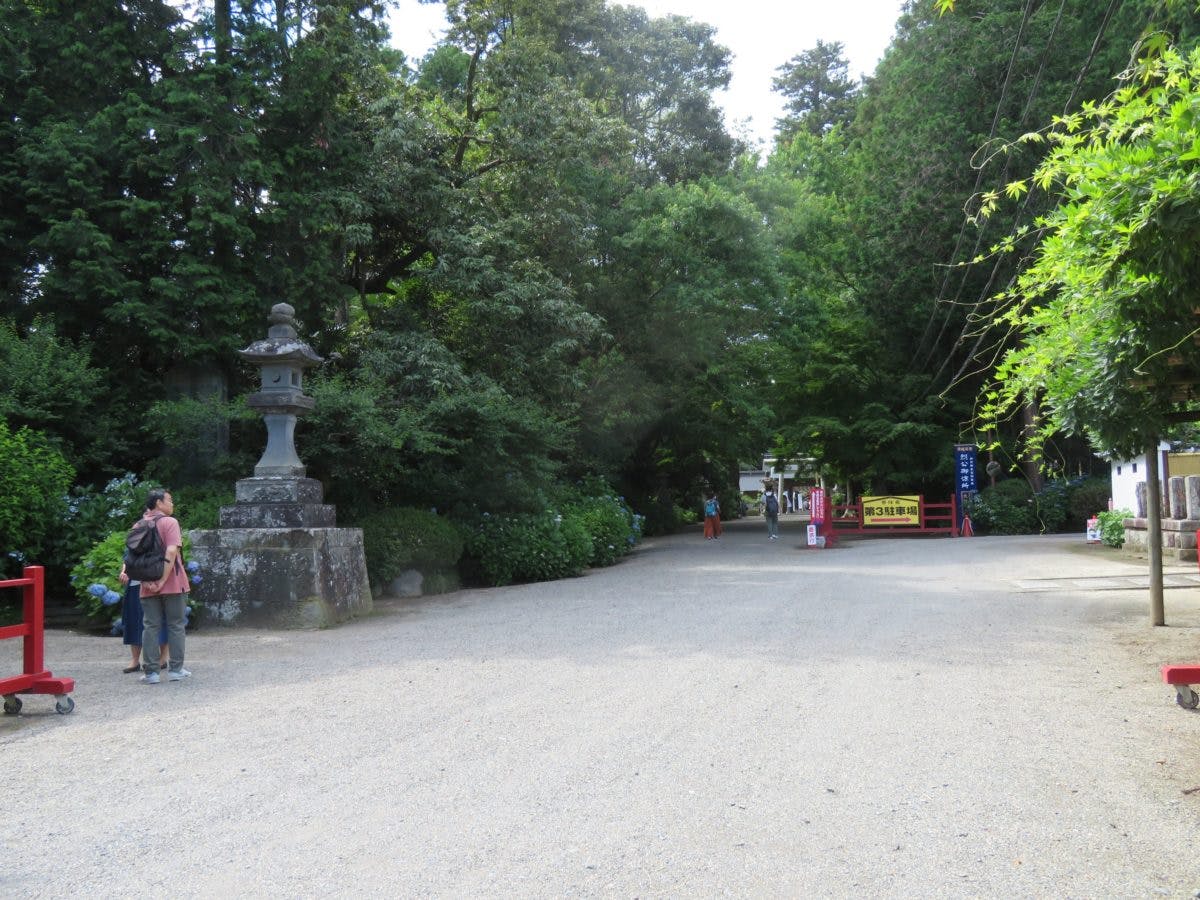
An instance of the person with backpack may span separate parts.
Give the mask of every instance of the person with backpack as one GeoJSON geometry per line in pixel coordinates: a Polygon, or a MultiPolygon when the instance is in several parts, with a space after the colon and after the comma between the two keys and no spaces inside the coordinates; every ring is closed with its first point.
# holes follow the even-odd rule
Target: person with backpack
{"type": "Polygon", "coordinates": [[[769,540],[777,540],[779,536],[778,527],[778,519],[780,507],[773,488],[768,487],[764,494],[763,512],[766,519],[768,531],[769,540]]]}
{"type": "MultiPolygon", "coordinates": [[[[121,671],[126,674],[143,670],[141,661],[144,624],[143,610],[140,597],[140,583],[136,580],[129,580],[125,587],[122,609],[123,643],[130,648],[131,655],[130,664],[121,671]]],[[[158,636],[158,643],[160,654],[160,669],[168,669],[169,652],[166,623],[162,622],[158,636]]]]}
{"type": "Polygon", "coordinates": [[[169,657],[167,679],[178,682],[192,674],[184,667],[186,610],[189,581],[182,558],[182,535],[179,523],[173,516],[174,507],[171,493],[156,488],[149,492],[142,518],[132,527],[126,541],[126,558],[119,577],[123,585],[132,580],[139,580],[144,623],[142,642],[143,648],[141,682],[155,684],[160,682],[158,654],[150,655],[155,648],[161,623],[166,622],[169,657]]]}
{"type": "Polygon", "coordinates": [[[719,538],[722,530],[720,519],[720,505],[714,492],[710,490],[704,504],[704,534],[706,539],[715,540],[719,538]]]}

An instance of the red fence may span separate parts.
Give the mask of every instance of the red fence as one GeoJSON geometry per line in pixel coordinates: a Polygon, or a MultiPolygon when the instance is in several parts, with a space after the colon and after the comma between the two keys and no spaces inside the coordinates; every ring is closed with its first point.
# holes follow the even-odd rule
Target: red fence
{"type": "Polygon", "coordinates": [[[55,678],[50,671],[44,669],[44,569],[40,566],[26,566],[22,578],[0,581],[0,588],[20,588],[22,592],[22,624],[0,627],[0,639],[22,638],[24,642],[23,653],[23,673],[10,677],[0,677],[0,694],[4,700],[3,706],[5,714],[17,714],[23,705],[17,694],[52,694],[57,698],[56,709],[59,713],[70,713],[74,708],[74,701],[68,694],[74,690],[74,680],[69,678],[55,678]]]}
{"type": "Polygon", "coordinates": [[[834,534],[883,535],[944,534],[955,537],[959,535],[957,505],[953,495],[948,503],[928,503],[922,495],[919,499],[918,524],[910,525],[865,525],[861,500],[854,504],[832,506],[832,529],[834,534]]]}

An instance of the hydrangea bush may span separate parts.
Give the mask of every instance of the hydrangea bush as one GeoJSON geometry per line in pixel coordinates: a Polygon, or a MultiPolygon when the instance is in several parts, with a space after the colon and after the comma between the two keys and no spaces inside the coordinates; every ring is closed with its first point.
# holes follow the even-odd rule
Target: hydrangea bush
{"type": "MultiPolygon", "coordinates": [[[[92,547],[72,570],[71,583],[79,602],[77,607],[84,615],[85,621],[100,627],[108,627],[113,636],[123,634],[122,603],[125,589],[118,579],[124,557],[126,529],[110,534],[92,547]]],[[[204,580],[199,565],[195,561],[187,561],[186,566],[191,584],[198,585],[204,580]]],[[[185,532],[183,539],[184,559],[189,558],[190,540],[185,532]]],[[[187,613],[189,618],[197,602],[190,593],[187,613]]]]}
{"type": "Polygon", "coordinates": [[[591,539],[592,551],[588,562],[591,567],[598,567],[612,565],[633,549],[641,535],[643,519],[629,508],[623,498],[610,493],[581,498],[567,505],[565,512],[582,524],[591,539]]]}
{"type": "Polygon", "coordinates": [[[641,538],[645,527],[645,518],[632,512],[626,501],[599,479],[588,479],[563,493],[542,512],[533,514],[484,515],[467,534],[464,574],[489,584],[500,585],[516,582],[550,580],[578,575],[586,568],[611,565],[630,552],[641,538]]]}

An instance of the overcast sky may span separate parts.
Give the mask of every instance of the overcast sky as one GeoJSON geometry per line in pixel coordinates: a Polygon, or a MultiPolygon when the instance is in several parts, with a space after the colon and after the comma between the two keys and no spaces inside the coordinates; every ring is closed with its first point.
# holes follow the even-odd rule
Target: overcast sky
{"type": "MultiPolygon", "coordinates": [[[[775,120],[782,113],[778,95],[771,91],[771,80],[777,67],[801,51],[811,48],[818,40],[843,42],[852,75],[871,74],[891,39],[904,0],[629,0],[623,5],[639,5],[655,16],[677,13],[716,26],[718,41],[733,52],[731,88],[717,98],[726,111],[727,122],[732,128],[749,119],[749,137],[769,144],[775,120]]],[[[416,61],[441,37],[445,24],[443,5],[422,6],[415,0],[399,0],[399,9],[392,16],[393,43],[416,61]]]]}

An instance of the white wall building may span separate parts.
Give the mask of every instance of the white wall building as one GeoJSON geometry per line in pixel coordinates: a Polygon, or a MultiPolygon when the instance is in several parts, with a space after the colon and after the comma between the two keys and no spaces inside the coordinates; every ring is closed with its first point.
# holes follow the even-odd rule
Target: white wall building
{"type": "MultiPolygon", "coordinates": [[[[1111,497],[1114,509],[1128,509],[1136,514],[1138,510],[1136,495],[1136,487],[1138,483],[1146,481],[1146,458],[1144,454],[1133,459],[1123,460],[1110,458],[1111,497]]],[[[1164,482],[1169,473],[1168,460],[1168,453],[1170,445],[1163,440],[1159,445],[1159,473],[1164,482]]]]}
{"type": "Polygon", "coordinates": [[[762,493],[765,480],[774,481],[776,493],[782,495],[786,486],[795,486],[799,484],[810,485],[817,481],[811,470],[812,460],[805,459],[780,466],[775,458],[764,457],[761,469],[749,470],[741,470],[739,474],[739,486],[742,493],[756,496],[762,493]]]}

